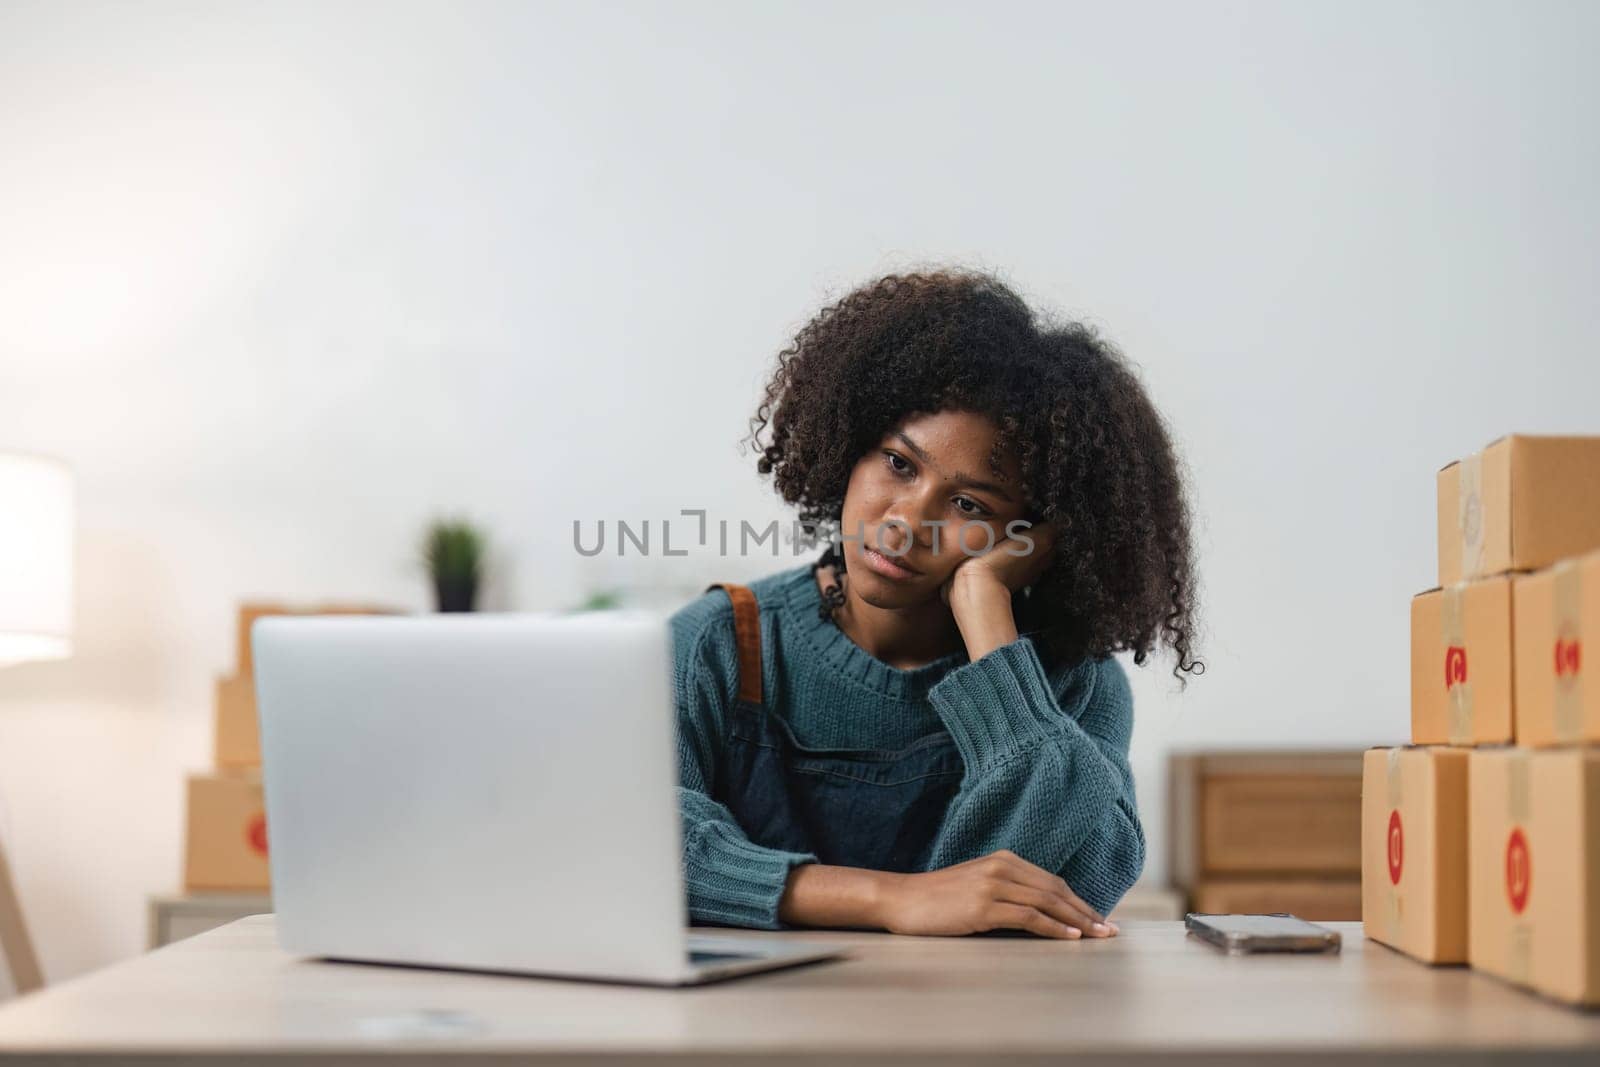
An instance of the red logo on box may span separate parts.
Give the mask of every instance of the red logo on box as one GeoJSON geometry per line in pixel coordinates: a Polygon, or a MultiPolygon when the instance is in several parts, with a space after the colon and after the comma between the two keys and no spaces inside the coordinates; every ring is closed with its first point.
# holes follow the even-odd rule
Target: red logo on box
{"type": "Polygon", "coordinates": [[[257,813],[246,823],[245,838],[250,848],[258,854],[264,857],[268,855],[268,846],[266,818],[264,813],[257,813]]]}
{"type": "Polygon", "coordinates": [[[1506,873],[1506,885],[1509,901],[1514,914],[1521,915],[1527,906],[1531,884],[1531,870],[1530,855],[1527,840],[1521,828],[1513,828],[1507,844],[1505,861],[1506,873]]]}
{"type": "Polygon", "coordinates": [[[1461,646],[1448,646],[1445,655],[1445,685],[1447,689],[1467,681],[1467,656],[1466,649],[1461,646]]]}
{"type": "Polygon", "coordinates": [[[1387,858],[1389,874],[1392,884],[1399,884],[1403,867],[1403,832],[1399,810],[1393,810],[1389,818],[1387,836],[1387,858]]]}
{"type": "Polygon", "coordinates": [[[1577,676],[1581,666],[1581,642],[1577,640],[1565,640],[1557,638],[1554,648],[1554,663],[1555,673],[1558,678],[1577,676]]]}

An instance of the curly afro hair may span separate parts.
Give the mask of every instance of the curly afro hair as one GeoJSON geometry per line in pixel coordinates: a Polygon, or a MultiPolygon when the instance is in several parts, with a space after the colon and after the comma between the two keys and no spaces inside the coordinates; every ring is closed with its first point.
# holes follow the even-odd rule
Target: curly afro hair
{"type": "Polygon", "coordinates": [[[1205,668],[1195,657],[1195,584],[1189,513],[1181,469],[1162,419],[1120,354],[1086,325],[1041,323],[1018,295],[993,276],[965,269],[883,276],[818,312],[783,350],[749,430],[760,470],[807,523],[839,523],[847,484],[856,461],[909,416],[955,410],[985,414],[999,429],[993,467],[1008,450],[1018,461],[1031,520],[1053,523],[1058,538],[1049,570],[1018,603],[1019,629],[1032,635],[1043,653],[1059,662],[1129,650],[1142,666],[1159,643],[1171,649],[1179,682],[1205,668]]]}

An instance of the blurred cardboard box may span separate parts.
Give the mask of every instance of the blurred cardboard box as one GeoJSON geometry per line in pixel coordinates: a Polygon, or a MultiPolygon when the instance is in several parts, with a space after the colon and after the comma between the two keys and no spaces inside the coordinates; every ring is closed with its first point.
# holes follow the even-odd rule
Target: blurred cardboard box
{"type": "Polygon", "coordinates": [[[249,676],[218,678],[216,685],[214,722],[215,728],[214,758],[216,766],[223,769],[241,769],[259,766],[261,758],[254,678],[249,676]]]}
{"type": "Polygon", "coordinates": [[[248,678],[253,675],[253,658],[251,646],[251,628],[258,618],[275,615],[344,615],[395,614],[394,609],[379,605],[331,603],[307,606],[297,606],[273,602],[248,602],[241,605],[238,611],[236,649],[239,677],[248,678]]]}
{"type": "Polygon", "coordinates": [[[1517,748],[1473,750],[1469,767],[1469,957],[1474,967],[1569,1003],[1600,1004],[1600,749],[1533,750],[1517,748]]]}
{"type": "Polygon", "coordinates": [[[1509,435],[1492,442],[1486,449],[1442,468],[1437,477],[1438,584],[1444,588],[1463,580],[1515,570],[1535,570],[1600,547],[1600,437],[1568,437],[1509,435]]]}
{"type": "Polygon", "coordinates": [[[1411,741],[1417,745],[1463,745],[1505,743],[1513,739],[1512,614],[1512,579],[1507,575],[1427,591],[1413,598],[1411,612],[1411,741]]]}
{"type": "Polygon", "coordinates": [[[1365,753],[1362,798],[1362,913],[1365,935],[1428,963],[1465,963],[1467,958],[1468,749],[1455,748],[1378,748],[1365,753]]]}
{"type": "Polygon", "coordinates": [[[1600,552],[1564,562],[1544,571],[1517,577],[1513,583],[1516,714],[1516,737],[1519,744],[1542,747],[1600,740],[1600,673],[1593,664],[1585,671],[1583,633],[1600,636],[1600,552]]]}
{"type": "Polygon", "coordinates": [[[269,890],[270,884],[266,821],[262,782],[258,773],[236,772],[222,774],[189,776],[187,791],[187,834],[184,884],[187,890],[269,890]]]}

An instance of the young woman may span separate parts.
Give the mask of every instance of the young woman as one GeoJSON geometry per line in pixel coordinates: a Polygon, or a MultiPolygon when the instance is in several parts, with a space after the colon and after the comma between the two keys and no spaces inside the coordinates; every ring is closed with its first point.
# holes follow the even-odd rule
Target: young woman
{"type": "Polygon", "coordinates": [[[1128,650],[1138,665],[1165,644],[1181,679],[1204,668],[1193,656],[1193,580],[1188,515],[1179,468],[1159,414],[1117,354],[1083,325],[1046,326],[1003,284],[981,273],[945,271],[882,278],[820,312],[784,351],[751,427],[761,470],[806,523],[835,525],[839,535],[817,561],[742,586],[715,587],[673,616],[684,861],[693,921],[757,927],[836,926],[949,936],[1006,928],[1064,939],[1117,933],[1105,917],[1141,872],[1145,849],[1127,757],[1133,707],[1125,672],[1111,653],[1128,650]]]}

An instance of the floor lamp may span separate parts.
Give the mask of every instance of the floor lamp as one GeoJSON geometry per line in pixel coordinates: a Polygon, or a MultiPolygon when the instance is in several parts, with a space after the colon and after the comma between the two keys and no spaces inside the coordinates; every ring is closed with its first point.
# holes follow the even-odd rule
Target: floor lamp
{"type": "MultiPolygon", "coordinates": [[[[65,463],[37,456],[0,451],[0,668],[27,661],[66,658],[71,652],[71,638],[74,508],[72,475],[65,463]]],[[[42,975],[24,919],[3,842],[0,838],[0,960],[8,966],[16,992],[25,993],[42,986],[42,975]]]]}

